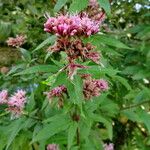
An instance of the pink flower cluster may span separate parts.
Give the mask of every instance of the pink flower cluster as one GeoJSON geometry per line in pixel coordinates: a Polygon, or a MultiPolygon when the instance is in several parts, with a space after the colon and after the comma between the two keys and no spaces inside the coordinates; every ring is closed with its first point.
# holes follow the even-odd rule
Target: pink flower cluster
{"type": "Polygon", "coordinates": [[[2,90],[0,93],[0,104],[6,104],[8,100],[8,91],[6,90],[2,90]]]}
{"type": "Polygon", "coordinates": [[[9,47],[10,46],[15,47],[19,47],[23,45],[25,43],[26,37],[26,36],[21,35],[17,35],[16,38],[9,37],[7,41],[6,41],[9,47]]]}
{"type": "Polygon", "coordinates": [[[26,101],[27,101],[26,96],[26,92],[22,90],[19,90],[10,97],[8,97],[8,91],[6,90],[4,90],[0,92],[0,104],[7,104],[8,108],[6,109],[11,113],[12,117],[16,117],[15,118],[20,116],[22,114],[26,101]]]}
{"type": "Polygon", "coordinates": [[[14,92],[14,96],[13,94],[9,99],[8,104],[8,109],[12,114],[14,116],[20,116],[22,112],[26,102],[26,95],[25,97],[26,93],[26,92],[22,90],[18,90],[15,94],[14,92]]]}
{"type": "Polygon", "coordinates": [[[56,87],[48,92],[44,92],[47,96],[47,97],[50,101],[51,102],[52,102],[52,98],[57,97],[58,97],[58,106],[57,104],[58,108],[62,108],[64,104],[63,98],[64,100],[64,94],[68,95],[67,94],[67,88],[63,85],[59,85],[61,86],[56,87]]]}
{"type": "Polygon", "coordinates": [[[89,36],[98,32],[99,30],[99,24],[92,20],[86,15],[83,15],[82,17],[79,15],[71,15],[65,14],[67,15],[61,15],[56,17],[52,17],[48,18],[47,22],[44,25],[44,31],[54,34],[56,34],[58,36],[72,36],[76,35],[81,36],[89,36]]]}
{"type": "Polygon", "coordinates": [[[57,144],[50,144],[47,146],[47,150],[59,150],[59,149],[57,144]]]}
{"type": "Polygon", "coordinates": [[[90,78],[92,77],[87,77],[84,81],[83,92],[85,99],[88,100],[92,98],[93,97],[95,97],[100,96],[101,92],[108,90],[108,85],[107,81],[106,81],[102,79],[97,80],[90,78]]]}
{"type": "MultiPolygon", "coordinates": [[[[84,77],[83,90],[84,97],[86,100],[90,100],[93,97],[101,96],[99,95],[104,91],[108,90],[108,85],[107,81],[106,81],[103,79],[95,80],[97,79],[93,79],[92,80],[91,75],[83,74],[85,75],[81,75],[82,77],[83,79],[84,77]]],[[[51,100],[52,98],[57,97],[59,98],[59,102],[63,102],[63,94],[67,94],[67,89],[64,85],[60,85],[62,86],[59,86],[53,89],[48,92],[46,92],[44,93],[48,96],[46,97],[51,100]]]]}
{"type": "Polygon", "coordinates": [[[63,93],[66,93],[67,91],[66,87],[64,85],[60,85],[62,86],[59,86],[55,88],[48,92],[45,92],[45,94],[46,94],[48,99],[51,99],[53,97],[62,97],[63,93]]]}
{"type": "MultiPolygon", "coordinates": [[[[66,53],[67,57],[68,63],[65,67],[66,70],[67,68],[69,78],[73,80],[74,75],[76,74],[78,69],[83,69],[88,67],[80,64],[77,64],[77,62],[82,61],[84,62],[87,59],[89,59],[98,64],[99,64],[100,60],[100,55],[99,53],[94,51],[93,49],[96,48],[90,43],[86,43],[81,39],[87,37],[88,37],[99,32],[99,28],[101,24],[105,17],[105,13],[101,10],[100,9],[98,2],[95,0],[90,0],[89,3],[87,10],[85,8],[85,11],[78,14],[72,15],[67,14],[65,15],[59,15],[56,17],[49,17],[44,25],[44,31],[48,32],[49,33],[54,34],[58,37],[54,45],[49,47],[48,50],[52,52],[59,52],[63,51],[66,53]]],[[[93,79],[89,76],[85,78],[84,77],[83,92],[85,99],[90,99],[94,96],[98,96],[100,95],[102,91],[104,91],[108,89],[108,84],[104,79],[98,80],[93,79]]],[[[59,101],[58,101],[61,105],[62,107],[63,103],[63,94],[67,94],[67,89],[66,87],[61,85],[53,89],[48,92],[46,92],[48,99],[50,99],[54,97],[58,97],[59,101]]]]}

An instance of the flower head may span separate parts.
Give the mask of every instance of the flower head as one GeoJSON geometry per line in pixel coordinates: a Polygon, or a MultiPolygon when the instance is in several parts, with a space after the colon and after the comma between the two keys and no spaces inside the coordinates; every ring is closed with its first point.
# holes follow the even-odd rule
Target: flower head
{"type": "Polygon", "coordinates": [[[8,109],[12,114],[12,115],[16,117],[20,116],[22,112],[26,102],[26,92],[22,90],[18,90],[15,94],[14,92],[14,96],[13,94],[9,99],[7,105],[8,103],[8,109]]]}
{"type": "Polygon", "coordinates": [[[26,37],[26,36],[21,35],[17,35],[16,38],[9,37],[7,41],[6,41],[9,47],[10,46],[15,47],[19,47],[23,45],[25,43],[26,37]]]}
{"type": "Polygon", "coordinates": [[[88,52],[86,55],[87,58],[92,60],[93,62],[98,63],[99,63],[100,59],[100,54],[97,52],[88,52]]]}
{"type": "Polygon", "coordinates": [[[95,81],[95,82],[98,87],[103,91],[108,90],[109,86],[108,88],[108,82],[106,80],[102,79],[98,80],[95,81]]]}
{"type": "Polygon", "coordinates": [[[66,87],[63,85],[59,85],[61,86],[56,87],[50,91],[49,92],[45,92],[45,94],[46,94],[48,99],[51,99],[53,97],[61,97],[63,93],[66,93],[67,91],[66,87]]]}
{"type": "Polygon", "coordinates": [[[62,108],[64,104],[63,99],[64,99],[64,95],[62,94],[67,94],[67,88],[63,85],[59,85],[61,86],[56,87],[48,92],[44,92],[44,94],[46,94],[48,99],[49,99],[51,103],[52,99],[52,98],[57,97],[58,97],[58,107],[61,108],[62,108]]]}
{"type": "Polygon", "coordinates": [[[4,90],[0,91],[0,104],[4,104],[7,103],[8,99],[8,91],[7,90],[4,90]]]}
{"type": "Polygon", "coordinates": [[[99,30],[99,26],[96,22],[92,20],[86,15],[82,16],[82,17],[79,15],[71,15],[65,14],[67,15],[61,15],[56,17],[52,17],[48,18],[48,19],[44,25],[44,31],[54,34],[56,34],[58,36],[72,36],[76,35],[83,36],[89,36],[98,32],[99,30]]]}
{"type": "Polygon", "coordinates": [[[102,79],[98,80],[93,79],[89,76],[88,78],[85,78],[83,88],[83,92],[85,99],[89,100],[90,99],[93,97],[95,97],[100,96],[101,92],[106,90],[108,89],[108,85],[106,81],[102,79]]]}
{"type": "Polygon", "coordinates": [[[89,80],[89,78],[84,81],[83,89],[83,93],[86,100],[90,100],[91,98],[96,96],[96,97],[100,95],[100,88],[98,88],[95,84],[94,80],[90,78],[89,80]]]}

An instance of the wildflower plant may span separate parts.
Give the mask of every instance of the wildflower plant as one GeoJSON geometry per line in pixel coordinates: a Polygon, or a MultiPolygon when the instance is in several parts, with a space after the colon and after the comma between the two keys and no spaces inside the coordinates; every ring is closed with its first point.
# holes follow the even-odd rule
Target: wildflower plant
{"type": "MultiPolygon", "coordinates": [[[[34,142],[43,139],[49,138],[49,135],[45,135],[45,131],[51,128],[52,125],[56,123],[55,129],[58,134],[65,130],[68,135],[68,140],[67,149],[71,149],[75,147],[79,149],[87,144],[90,135],[90,131],[93,125],[95,126],[97,121],[105,124],[109,131],[111,129],[112,123],[106,120],[98,114],[93,113],[97,111],[96,109],[90,111],[88,107],[97,104],[95,103],[101,104],[101,97],[109,88],[109,84],[107,80],[103,78],[94,78],[93,74],[89,73],[88,71],[92,66],[88,65],[91,63],[96,67],[100,68],[103,67],[101,61],[101,56],[100,52],[96,51],[96,47],[89,42],[85,40],[98,33],[103,22],[105,17],[105,13],[104,10],[100,10],[99,4],[95,1],[94,5],[98,5],[99,14],[97,15],[100,16],[96,18],[87,13],[92,13],[92,8],[90,12],[85,9],[81,12],[73,14],[74,13],[68,13],[58,14],[54,17],[48,16],[45,24],[44,25],[44,31],[56,36],[56,40],[53,45],[48,48],[48,52],[52,54],[58,54],[64,53],[66,62],[58,71],[57,73],[47,79],[44,83],[50,86],[50,91],[44,92],[47,96],[47,99],[50,103],[50,105],[55,104],[51,107],[58,107],[62,113],[54,116],[54,122],[47,120],[48,126],[44,128],[37,134],[33,140],[34,142]],[[57,126],[60,127],[60,131],[56,129],[57,126]],[[58,125],[57,124],[57,120],[61,120],[58,125]],[[103,118],[101,121],[101,117],[103,118]]],[[[103,144],[99,142],[99,146],[96,147],[102,148],[103,144]]],[[[93,7],[90,2],[88,6],[89,9],[93,7]]],[[[111,131],[108,135],[111,141],[111,131]]]]}
{"type": "MultiPolygon", "coordinates": [[[[138,140],[138,133],[136,131],[140,129],[141,134],[148,136],[146,128],[150,130],[148,121],[143,120],[142,115],[146,118],[149,117],[144,108],[139,108],[138,100],[149,92],[141,94],[135,104],[130,106],[129,100],[133,97],[133,90],[119,70],[124,65],[121,65],[120,53],[125,51],[120,51],[120,49],[131,50],[131,48],[122,43],[113,36],[106,32],[112,32],[110,28],[106,27],[110,14],[110,5],[111,1],[107,0],[51,0],[50,4],[54,5],[54,11],[42,12],[38,13],[39,5],[37,10],[29,8],[29,12],[25,10],[25,14],[29,15],[30,10],[34,13],[31,23],[28,27],[34,26],[34,21],[37,22],[39,30],[32,36],[33,31],[29,30],[27,35],[22,29],[18,33],[15,38],[9,37],[5,43],[9,46],[20,51],[23,61],[19,60],[16,64],[11,66],[9,71],[2,68],[2,74],[0,77],[8,83],[2,85],[0,93],[0,127],[0,150],[68,150],[107,150],[120,149],[119,144],[123,141],[125,136],[132,136],[134,127],[134,133],[138,140]],[[47,38],[43,42],[35,47],[36,43],[32,43],[33,48],[29,49],[31,43],[27,41],[32,37],[34,37],[34,42],[36,38],[41,39],[47,38]],[[140,121],[140,126],[136,123],[140,121]],[[133,107],[133,110],[127,110],[133,107]]],[[[134,139],[125,142],[131,142],[135,143],[134,139]]],[[[29,24],[31,20],[25,19],[29,24]]],[[[42,3],[43,8],[46,3],[42,3]]],[[[122,145],[126,146],[124,142],[122,145]]]]}

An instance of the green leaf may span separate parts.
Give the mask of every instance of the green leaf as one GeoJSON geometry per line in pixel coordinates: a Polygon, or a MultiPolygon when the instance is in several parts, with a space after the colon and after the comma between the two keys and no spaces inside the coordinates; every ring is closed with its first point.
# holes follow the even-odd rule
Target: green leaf
{"type": "Polygon", "coordinates": [[[26,64],[19,64],[17,65],[12,67],[10,71],[8,72],[7,76],[9,76],[11,74],[15,73],[17,70],[22,69],[26,67],[26,64]]]}
{"type": "Polygon", "coordinates": [[[40,50],[40,49],[49,44],[55,43],[53,42],[56,40],[56,36],[53,35],[49,37],[39,45],[31,52],[34,52],[40,50]]]}
{"type": "Polygon", "coordinates": [[[75,76],[73,82],[72,80],[68,80],[68,83],[66,85],[69,93],[70,99],[74,104],[79,104],[77,105],[81,106],[83,99],[83,95],[81,91],[82,91],[82,85],[83,87],[82,82],[82,81],[81,77],[77,76],[75,76]]]}
{"type": "Polygon", "coordinates": [[[130,110],[123,110],[122,113],[130,120],[134,122],[141,122],[141,120],[137,113],[133,110],[129,109],[130,110]]]}
{"type": "Polygon", "coordinates": [[[75,137],[77,128],[78,126],[77,122],[75,122],[71,123],[71,124],[68,131],[68,150],[70,150],[72,145],[73,145],[73,141],[75,137]]]}
{"type": "Polygon", "coordinates": [[[38,66],[33,66],[26,69],[25,70],[18,73],[14,74],[14,76],[28,74],[39,73],[43,73],[47,72],[51,73],[52,72],[53,73],[57,71],[58,69],[59,68],[53,65],[36,65],[38,66]]]}
{"type": "Polygon", "coordinates": [[[65,5],[68,0],[57,0],[57,2],[54,8],[54,11],[57,12],[65,5]]]}
{"type": "Polygon", "coordinates": [[[107,120],[99,114],[90,114],[90,118],[95,121],[101,122],[102,123],[106,126],[108,133],[108,134],[110,141],[112,139],[113,135],[112,123],[107,120]]]}
{"type": "Polygon", "coordinates": [[[99,4],[105,11],[109,16],[111,13],[110,4],[109,0],[98,0],[99,4]]]}
{"type": "Polygon", "coordinates": [[[69,127],[70,123],[70,120],[68,116],[64,116],[63,118],[62,116],[58,118],[53,120],[50,124],[44,124],[43,128],[39,131],[37,135],[33,138],[32,143],[38,141],[45,140],[43,139],[48,139],[54,135],[60,132],[65,130],[69,127]]]}
{"type": "Polygon", "coordinates": [[[32,60],[30,52],[23,48],[19,48],[19,49],[22,54],[23,61],[24,60],[30,62],[31,62],[31,58],[32,60]]]}
{"type": "Polygon", "coordinates": [[[15,120],[16,121],[12,124],[11,128],[11,132],[12,131],[8,139],[7,143],[6,150],[8,150],[9,146],[10,146],[17,135],[20,131],[24,125],[24,123],[22,123],[26,120],[23,118],[19,118],[21,119],[15,120]]]}
{"type": "Polygon", "coordinates": [[[73,0],[70,6],[69,11],[70,12],[79,12],[83,10],[83,9],[87,7],[88,3],[88,0],[73,0]]]}
{"type": "Polygon", "coordinates": [[[111,77],[115,75],[120,72],[119,70],[111,68],[103,68],[99,66],[91,65],[93,66],[88,66],[88,68],[87,69],[79,70],[80,73],[84,73],[91,74],[97,77],[98,78],[102,77],[103,75],[107,75],[111,77]]]}
{"type": "Polygon", "coordinates": [[[131,90],[131,86],[129,84],[126,79],[120,76],[113,76],[114,81],[118,80],[121,84],[125,86],[127,90],[131,90]]]}
{"type": "Polygon", "coordinates": [[[42,83],[47,85],[52,86],[55,82],[56,78],[56,74],[54,74],[50,76],[44,81],[42,81],[42,83]]]}
{"type": "Polygon", "coordinates": [[[150,132],[150,114],[147,113],[149,112],[144,111],[146,110],[138,109],[137,113],[141,120],[144,124],[148,130],[149,134],[150,132]]]}
{"type": "Polygon", "coordinates": [[[66,85],[67,84],[69,79],[68,78],[67,73],[64,71],[61,72],[56,76],[54,84],[51,86],[54,87],[61,85],[66,85]]]}
{"type": "Polygon", "coordinates": [[[48,123],[61,119],[59,118],[64,118],[66,114],[57,114],[43,121],[43,123],[48,123]]]}
{"type": "Polygon", "coordinates": [[[116,116],[118,112],[119,114],[119,108],[117,104],[115,103],[113,103],[115,102],[109,99],[104,97],[104,99],[101,99],[101,102],[99,108],[105,115],[106,117],[106,115],[111,117],[115,117],[115,114],[116,116]]]}
{"type": "Polygon", "coordinates": [[[34,109],[35,105],[35,97],[34,92],[32,92],[29,98],[29,102],[27,104],[26,109],[30,112],[34,109]]]}
{"type": "Polygon", "coordinates": [[[88,137],[90,133],[92,126],[93,121],[90,120],[89,117],[87,118],[82,118],[79,123],[80,137],[81,140],[86,140],[88,137]]]}
{"type": "Polygon", "coordinates": [[[96,35],[92,37],[91,37],[90,41],[94,44],[97,45],[101,43],[101,44],[105,44],[111,46],[119,48],[128,49],[132,49],[130,48],[123,43],[119,41],[119,40],[114,37],[106,35],[96,35]]]}

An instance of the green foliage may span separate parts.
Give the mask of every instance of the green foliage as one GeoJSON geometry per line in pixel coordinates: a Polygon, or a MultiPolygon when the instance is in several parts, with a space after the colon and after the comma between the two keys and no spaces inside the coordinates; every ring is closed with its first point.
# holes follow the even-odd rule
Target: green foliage
{"type": "Polygon", "coordinates": [[[14,120],[10,120],[10,116],[5,111],[5,105],[0,105],[0,150],[44,150],[47,145],[51,143],[59,144],[60,150],[103,150],[103,144],[109,142],[114,143],[116,150],[135,149],[148,150],[150,145],[149,134],[150,136],[150,98],[150,66],[150,44],[149,40],[150,36],[149,18],[150,16],[148,11],[145,7],[149,2],[145,0],[140,1],[138,0],[129,2],[125,1],[113,1],[111,5],[108,0],[98,0],[99,4],[105,11],[108,17],[102,26],[99,34],[87,38],[83,38],[84,42],[90,42],[95,46],[97,51],[101,53],[101,63],[97,65],[91,61],[81,63],[88,68],[78,70],[73,80],[69,79],[67,74],[68,72],[64,69],[66,65],[66,56],[63,52],[59,55],[54,53],[48,52],[46,55],[47,48],[55,43],[57,37],[52,35],[46,34],[43,30],[43,25],[46,20],[43,16],[53,16],[60,11],[64,13],[69,11],[71,14],[79,12],[85,9],[88,5],[88,0],[50,0],[52,1],[44,0],[39,1],[31,0],[13,1],[5,0],[0,0],[0,19],[0,50],[0,64],[0,69],[4,66],[10,68],[6,74],[0,72],[0,85],[1,89],[8,89],[11,93],[21,88],[27,91],[28,102],[25,108],[24,114],[19,118],[14,120]],[[109,89],[106,93],[102,93],[99,97],[96,97],[89,101],[84,100],[82,91],[83,87],[83,83],[80,74],[91,74],[94,79],[105,78],[109,83],[109,89]],[[58,99],[49,102],[43,93],[60,85],[65,85],[68,90],[66,96],[64,93],[64,105],[63,109],[57,108],[58,99]],[[7,48],[6,41],[8,37],[17,35],[18,34],[23,34],[27,35],[27,40],[23,47],[16,50],[15,48],[7,48]],[[143,7],[138,13],[134,7],[136,3],[140,3],[143,7]]]}
{"type": "Polygon", "coordinates": [[[70,6],[69,11],[69,12],[73,13],[71,12],[79,12],[87,7],[88,1],[86,0],[81,0],[83,1],[79,0],[72,0],[72,2],[70,6]]]}
{"type": "Polygon", "coordinates": [[[58,0],[56,4],[55,3],[54,11],[57,12],[66,4],[68,0],[58,0]]]}
{"type": "Polygon", "coordinates": [[[112,14],[111,13],[110,4],[109,0],[98,0],[99,3],[101,7],[105,10],[108,15],[112,14]]]}

